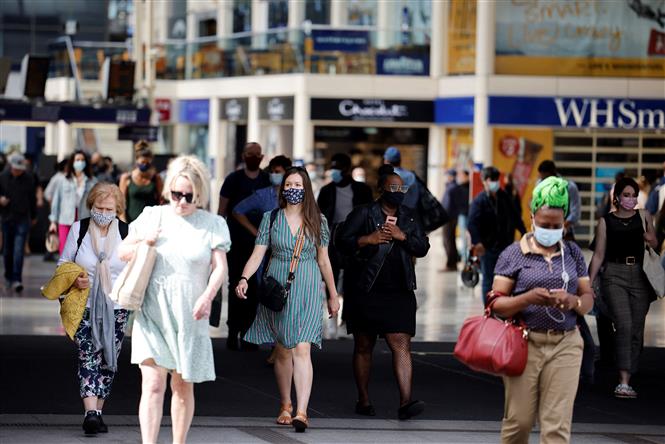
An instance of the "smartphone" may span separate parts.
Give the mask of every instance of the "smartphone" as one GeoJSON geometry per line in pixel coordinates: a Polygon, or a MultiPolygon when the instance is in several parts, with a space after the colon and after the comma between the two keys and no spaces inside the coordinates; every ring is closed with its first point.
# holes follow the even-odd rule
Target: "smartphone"
{"type": "Polygon", "coordinates": [[[397,217],[393,216],[387,216],[386,219],[386,224],[396,225],[397,219],[397,217]]]}

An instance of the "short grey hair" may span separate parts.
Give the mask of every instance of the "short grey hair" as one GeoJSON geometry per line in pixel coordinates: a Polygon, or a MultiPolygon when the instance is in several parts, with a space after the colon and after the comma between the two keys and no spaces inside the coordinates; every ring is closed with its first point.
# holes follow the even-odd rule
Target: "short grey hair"
{"type": "Polygon", "coordinates": [[[184,177],[192,184],[193,192],[193,203],[200,208],[205,208],[208,206],[210,197],[210,183],[211,177],[208,169],[202,161],[198,157],[191,155],[181,156],[176,158],[169,164],[166,178],[163,189],[162,195],[167,201],[171,201],[171,190],[174,183],[178,177],[184,177]]]}

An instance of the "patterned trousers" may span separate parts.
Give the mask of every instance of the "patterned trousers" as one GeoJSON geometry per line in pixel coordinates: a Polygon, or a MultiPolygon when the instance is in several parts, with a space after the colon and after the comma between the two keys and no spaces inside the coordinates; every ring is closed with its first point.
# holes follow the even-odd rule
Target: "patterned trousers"
{"type": "MultiPolygon", "coordinates": [[[[84,313],[83,318],[74,338],[75,342],[78,347],[78,375],[81,398],[94,397],[105,399],[110,395],[111,387],[114,379],[115,373],[106,367],[106,363],[103,356],[103,351],[96,351],[93,343],[89,309],[86,309],[84,313]]],[[[119,355],[129,314],[129,310],[119,309],[114,311],[115,315],[115,342],[118,355],[119,355]]]]}

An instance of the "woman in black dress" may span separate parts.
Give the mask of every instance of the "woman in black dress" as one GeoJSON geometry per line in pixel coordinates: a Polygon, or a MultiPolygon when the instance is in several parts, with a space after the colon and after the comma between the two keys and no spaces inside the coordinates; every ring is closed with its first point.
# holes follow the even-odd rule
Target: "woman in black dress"
{"type": "Polygon", "coordinates": [[[353,367],[358,393],[358,399],[355,410],[360,415],[375,416],[375,411],[370,401],[368,389],[373,349],[378,335],[384,337],[392,353],[394,370],[400,393],[399,419],[408,419],[421,413],[424,408],[424,402],[411,400],[412,364],[410,351],[411,337],[415,335],[415,322],[416,302],[415,295],[416,281],[413,257],[424,257],[430,248],[429,242],[415,213],[401,204],[408,189],[390,165],[384,165],[379,171],[379,190],[381,194],[378,200],[370,204],[357,207],[351,212],[336,234],[336,246],[347,256],[350,263],[345,269],[345,296],[344,317],[348,332],[354,335],[353,367]]]}

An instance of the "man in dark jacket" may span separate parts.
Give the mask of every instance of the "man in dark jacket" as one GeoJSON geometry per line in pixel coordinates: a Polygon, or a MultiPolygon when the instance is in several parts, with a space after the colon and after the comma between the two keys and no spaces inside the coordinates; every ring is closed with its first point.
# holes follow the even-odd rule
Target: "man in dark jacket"
{"type": "MultiPolygon", "coordinates": [[[[351,159],[347,154],[339,153],[332,156],[331,163],[332,182],[321,189],[317,201],[322,214],[326,217],[332,235],[334,235],[336,227],[345,220],[351,211],[357,206],[369,203],[373,200],[371,188],[364,183],[353,180],[351,175],[352,167],[351,159]]],[[[344,268],[342,257],[331,241],[329,248],[329,255],[336,283],[338,281],[340,272],[344,268]]]]}
{"type": "Polygon", "coordinates": [[[26,172],[26,162],[24,156],[20,154],[13,154],[8,158],[9,168],[0,174],[0,213],[2,217],[2,230],[4,242],[4,254],[5,276],[7,286],[20,293],[23,289],[22,275],[25,245],[32,220],[36,218],[36,196],[35,179],[30,173],[26,172]]]}
{"type": "Polygon", "coordinates": [[[470,208],[468,226],[475,255],[480,257],[482,277],[482,295],[484,301],[492,286],[495,266],[501,251],[514,242],[515,230],[519,230],[520,234],[525,234],[526,230],[521,215],[517,211],[508,194],[500,188],[500,172],[494,167],[490,166],[483,169],[481,173],[484,189],[473,201],[470,208]]]}
{"type": "Polygon", "coordinates": [[[459,212],[455,204],[454,197],[459,186],[456,182],[456,169],[451,169],[447,171],[446,180],[446,186],[442,201],[442,205],[446,211],[449,217],[449,221],[443,226],[443,242],[446,255],[446,265],[441,271],[457,271],[457,263],[460,259],[456,244],[456,232],[458,221],[459,212]]]}

